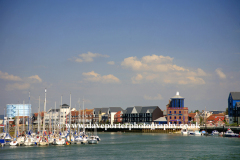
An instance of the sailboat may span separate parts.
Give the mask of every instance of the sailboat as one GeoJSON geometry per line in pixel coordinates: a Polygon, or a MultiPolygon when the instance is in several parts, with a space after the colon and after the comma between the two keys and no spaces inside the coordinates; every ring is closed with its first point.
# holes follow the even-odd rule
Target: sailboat
{"type": "Polygon", "coordinates": [[[40,138],[39,145],[49,145],[47,137],[47,132],[45,130],[45,119],[46,105],[46,94],[47,90],[45,88],[45,97],[44,108],[44,112],[43,127],[43,134],[40,138]]]}

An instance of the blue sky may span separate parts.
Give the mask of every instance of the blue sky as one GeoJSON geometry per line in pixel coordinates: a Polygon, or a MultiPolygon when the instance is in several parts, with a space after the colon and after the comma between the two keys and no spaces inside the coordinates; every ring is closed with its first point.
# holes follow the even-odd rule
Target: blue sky
{"type": "Polygon", "coordinates": [[[33,107],[33,111],[37,111],[38,103],[38,97],[41,96],[41,107],[43,108],[44,89],[47,88],[47,109],[54,107],[55,100],[60,106],[60,98],[63,94],[63,103],[69,104],[69,95],[72,94],[72,107],[78,104],[78,99],[85,99],[85,108],[118,106],[124,108],[139,105],[156,105],[164,110],[170,98],[179,91],[181,96],[185,97],[185,105],[190,111],[195,109],[220,110],[227,108],[227,99],[230,91],[240,91],[240,9],[240,1],[234,1],[140,1],[17,1],[8,1],[0,0],[0,114],[6,104],[28,102],[28,92],[31,91],[31,103],[33,107]]]}

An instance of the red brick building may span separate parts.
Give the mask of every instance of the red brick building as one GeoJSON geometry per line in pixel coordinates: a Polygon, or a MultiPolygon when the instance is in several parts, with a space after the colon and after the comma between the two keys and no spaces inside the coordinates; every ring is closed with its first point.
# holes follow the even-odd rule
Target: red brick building
{"type": "Polygon", "coordinates": [[[122,116],[123,112],[122,111],[118,111],[114,116],[114,123],[122,123],[122,116]]]}
{"type": "Polygon", "coordinates": [[[188,124],[188,107],[184,107],[184,98],[179,95],[179,92],[177,92],[175,96],[170,99],[172,100],[169,100],[169,104],[166,105],[167,111],[167,123],[174,124],[188,124]]]}

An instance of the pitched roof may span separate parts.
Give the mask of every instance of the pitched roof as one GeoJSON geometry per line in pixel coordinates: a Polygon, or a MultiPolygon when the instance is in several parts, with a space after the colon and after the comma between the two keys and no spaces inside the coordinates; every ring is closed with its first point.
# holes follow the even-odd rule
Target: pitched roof
{"type": "Polygon", "coordinates": [[[156,122],[166,122],[167,121],[166,117],[161,117],[155,120],[153,121],[156,122]]]}
{"type": "Polygon", "coordinates": [[[240,92],[230,92],[231,96],[232,94],[232,99],[235,100],[240,100],[240,92]]]}
{"type": "Polygon", "coordinates": [[[218,118],[220,118],[224,120],[224,114],[213,114],[207,118],[207,121],[213,121],[218,118]]]}
{"type": "Polygon", "coordinates": [[[112,112],[116,112],[124,110],[120,107],[109,107],[111,113],[112,112]]]}
{"type": "Polygon", "coordinates": [[[110,108],[101,108],[101,112],[103,113],[107,113],[109,109],[110,108]]]}
{"type": "Polygon", "coordinates": [[[115,115],[120,115],[122,111],[118,111],[115,115]]]}
{"type": "Polygon", "coordinates": [[[98,115],[101,110],[101,108],[94,108],[95,114],[96,115],[98,115]]]}
{"type": "Polygon", "coordinates": [[[211,114],[218,114],[226,112],[224,111],[209,111],[213,113],[211,114]]]}
{"type": "Polygon", "coordinates": [[[133,109],[133,107],[128,107],[126,110],[126,114],[131,114],[131,113],[133,109]]]}
{"type": "Polygon", "coordinates": [[[49,109],[48,112],[49,114],[49,112],[59,112],[60,110],[61,109],[56,109],[57,110],[55,111],[55,109],[49,109]]]}
{"type": "Polygon", "coordinates": [[[137,113],[140,113],[142,109],[142,107],[140,106],[135,106],[134,108],[136,109],[137,113]]]}
{"type": "Polygon", "coordinates": [[[188,117],[194,118],[196,114],[197,113],[190,113],[189,112],[188,117]]]}
{"type": "Polygon", "coordinates": [[[147,113],[148,110],[151,114],[158,106],[145,106],[143,107],[142,108],[140,113],[147,113]]]}

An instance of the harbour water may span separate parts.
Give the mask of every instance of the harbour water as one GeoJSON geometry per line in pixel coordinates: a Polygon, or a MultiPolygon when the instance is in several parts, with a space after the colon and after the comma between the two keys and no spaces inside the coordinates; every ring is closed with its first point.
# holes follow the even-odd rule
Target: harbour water
{"type": "Polygon", "coordinates": [[[118,132],[104,133],[98,133],[102,141],[95,145],[88,145],[50,146],[28,146],[30,147],[22,146],[5,146],[0,149],[0,159],[84,159],[88,160],[93,159],[161,159],[230,159],[240,159],[240,138],[235,138],[204,136],[183,136],[179,134],[170,134],[148,133],[122,133],[118,132]]]}

